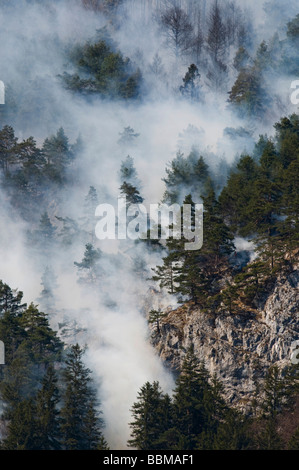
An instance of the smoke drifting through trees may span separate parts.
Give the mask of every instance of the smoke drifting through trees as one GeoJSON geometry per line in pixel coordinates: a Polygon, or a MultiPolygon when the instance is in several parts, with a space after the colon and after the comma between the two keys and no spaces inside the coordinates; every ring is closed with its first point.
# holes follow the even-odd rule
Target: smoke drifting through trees
{"type": "MultiPolygon", "coordinates": [[[[159,380],[165,392],[173,389],[173,378],[166,372],[147,341],[148,330],[144,312],[150,286],[147,279],[152,267],[159,265],[161,253],[149,254],[142,246],[105,242],[100,244],[92,238],[92,225],[86,198],[91,202],[115,202],[124,181],[137,187],[146,203],[157,203],[164,197],[165,185],[162,180],[168,163],[175,158],[178,150],[183,150],[185,160],[193,152],[205,158],[212,173],[218,179],[218,192],[223,184],[221,164],[232,163],[236,155],[253,148],[253,137],[262,129],[248,129],[248,120],[241,121],[230,110],[226,99],[238,75],[238,70],[231,67],[235,55],[241,45],[251,58],[257,47],[252,29],[256,26],[244,12],[242,2],[114,2],[112,13],[107,2],[82,2],[87,8],[83,9],[80,2],[24,2],[0,2],[3,28],[0,33],[1,43],[6,45],[0,51],[2,79],[7,87],[6,107],[0,110],[1,134],[0,150],[2,170],[1,219],[1,279],[12,287],[22,289],[27,302],[36,301],[49,312],[54,327],[70,322],[74,327],[75,338],[88,346],[87,359],[98,386],[106,429],[105,435],[112,448],[125,447],[129,433],[130,409],[137,391],[145,381],[159,380]],[[59,78],[65,71],[78,72],[70,54],[73,43],[94,45],[108,20],[105,12],[113,19],[112,36],[117,45],[103,60],[102,73],[110,73],[115,60],[122,67],[124,58],[129,58],[134,71],[141,70],[140,88],[144,97],[133,104],[130,99],[131,81],[119,100],[113,96],[113,87],[108,90],[105,101],[78,93],[78,89],[67,90],[59,78]],[[200,100],[187,99],[180,90],[187,70],[193,62],[199,70],[200,100]],[[94,270],[94,255],[99,256],[101,270],[94,270]],[[30,206],[22,197],[29,194],[30,206]],[[134,162],[138,179],[131,168],[134,162]],[[25,27],[20,30],[20,17],[25,27]],[[53,293],[55,304],[50,300],[53,293]]],[[[171,300],[166,296],[161,299],[157,296],[155,308],[166,307],[171,300]]],[[[270,133],[277,108],[273,112],[264,129],[270,133]]],[[[102,78],[97,76],[95,84],[106,91],[102,78]]],[[[180,197],[185,189],[183,185],[177,188],[180,197]]],[[[92,47],[86,53],[95,54],[92,47]]]]}

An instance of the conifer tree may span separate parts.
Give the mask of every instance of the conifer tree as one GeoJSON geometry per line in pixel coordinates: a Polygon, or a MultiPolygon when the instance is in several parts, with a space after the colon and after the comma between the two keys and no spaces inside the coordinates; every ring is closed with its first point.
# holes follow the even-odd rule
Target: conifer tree
{"type": "Polygon", "coordinates": [[[128,442],[129,446],[137,449],[138,450],[150,450],[159,448],[159,442],[161,434],[167,430],[169,423],[167,419],[165,419],[168,413],[169,401],[168,397],[166,399],[161,390],[159,382],[153,382],[153,384],[146,382],[141,388],[138,393],[137,400],[132,407],[132,412],[133,420],[130,424],[131,430],[131,438],[128,442]]]}
{"type": "Polygon", "coordinates": [[[39,450],[60,450],[60,421],[58,404],[59,406],[60,394],[58,388],[58,380],[53,366],[51,363],[47,368],[42,381],[42,387],[37,392],[35,408],[36,412],[35,418],[36,438],[36,445],[39,450]]]}
{"type": "Polygon", "coordinates": [[[27,309],[23,313],[20,322],[26,333],[26,348],[34,364],[44,364],[60,359],[62,348],[62,343],[55,333],[50,327],[48,318],[46,314],[40,311],[32,302],[27,309]]]}
{"type": "Polygon", "coordinates": [[[262,118],[266,110],[266,106],[270,99],[267,93],[262,74],[260,70],[257,66],[253,65],[241,69],[235,82],[230,92],[228,101],[240,117],[246,117],[258,119],[262,118]]]}
{"type": "Polygon", "coordinates": [[[99,248],[95,248],[90,242],[85,245],[85,250],[83,258],[81,262],[74,262],[74,265],[78,267],[79,273],[83,273],[83,277],[79,277],[79,282],[85,282],[93,284],[99,279],[100,273],[100,267],[98,262],[102,256],[102,252],[99,248]]]}
{"type": "Polygon", "coordinates": [[[43,144],[42,149],[42,154],[46,161],[45,169],[45,173],[48,177],[50,179],[60,183],[65,180],[65,170],[67,166],[71,163],[73,156],[70,147],[68,138],[65,133],[62,127],[58,129],[57,134],[46,138],[43,144]]]}
{"type": "Polygon", "coordinates": [[[160,322],[164,315],[166,314],[164,314],[161,309],[157,310],[152,309],[149,313],[148,322],[149,324],[153,324],[156,332],[158,334],[160,334],[160,322]]]}
{"type": "Polygon", "coordinates": [[[194,354],[192,347],[187,352],[178,378],[176,384],[173,401],[175,410],[174,413],[176,426],[183,437],[184,450],[194,449],[196,445],[197,436],[204,431],[207,421],[207,411],[205,407],[204,400],[206,394],[209,388],[209,374],[202,363],[201,365],[194,354]]]}
{"type": "Polygon", "coordinates": [[[16,155],[17,138],[15,137],[15,133],[14,128],[8,125],[5,125],[0,132],[0,164],[4,173],[7,174],[9,169],[10,164],[15,161],[16,155]]]}
{"type": "Polygon", "coordinates": [[[51,266],[46,266],[44,271],[41,277],[41,284],[43,288],[40,294],[39,300],[43,309],[48,312],[52,310],[55,304],[55,300],[54,291],[57,286],[57,279],[51,266]]]}
{"type": "Polygon", "coordinates": [[[97,191],[94,186],[90,186],[88,193],[85,198],[83,210],[84,212],[82,219],[82,229],[87,233],[90,243],[94,243],[95,237],[95,210],[99,203],[97,191]]]}
{"type": "Polygon", "coordinates": [[[183,79],[183,85],[180,87],[180,91],[182,95],[192,101],[198,101],[200,97],[199,94],[199,85],[200,75],[197,67],[195,64],[191,64],[188,68],[188,70],[185,75],[183,79]]]}
{"type": "Polygon", "coordinates": [[[124,181],[120,188],[120,192],[121,196],[126,197],[126,201],[127,205],[134,204],[142,204],[143,200],[143,198],[140,194],[139,190],[134,186],[131,184],[124,181]]]}
{"type": "Polygon", "coordinates": [[[35,411],[34,405],[32,399],[28,399],[24,400],[20,400],[13,409],[8,426],[8,434],[1,447],[5,450],[37,450],[36,443],[36,430],[34,421],[35,411]]]}
{"type": "Polygon", "coordinates": [[[62,395],[63,405],[61,409],[61,426],[62,448],[66,450],[92,450],[99,449],[104,447],[104,440],[102,434],[102,422],[99,416],[98,405],[96,398],[95,391],[92,385],[91,372],[84,364],[82,360],[83,351],[78,344],[71,346],[65,361],[66,366],[63,372],[64,382],[64,390],[62,395]]]}

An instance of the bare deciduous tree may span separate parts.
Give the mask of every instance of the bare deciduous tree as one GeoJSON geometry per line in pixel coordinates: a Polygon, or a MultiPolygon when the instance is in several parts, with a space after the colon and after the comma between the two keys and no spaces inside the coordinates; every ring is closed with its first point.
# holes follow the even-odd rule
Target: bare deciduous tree
{"type": "Polygon", "coordinates": [[[173,6],[162,12],[161,18],[161,23],[164,29],[164,34],[165,34],[168,47],[172,50],[177,59],[182,53],[186,53],[192,46],[192,43],[194,39],[193,27],[186,12],[178,6],[173,6]]]}
{"type": "Polygon", "coordinates": [[[210,54],[214,61],[218,63],[222,61],[224,57],[225,53],[226,43],[226,30],[225,25],[222,19],[221,11],[217,0],[215,0],[210,13],[208,33],[207,42],[208,49],[210,54]]]}

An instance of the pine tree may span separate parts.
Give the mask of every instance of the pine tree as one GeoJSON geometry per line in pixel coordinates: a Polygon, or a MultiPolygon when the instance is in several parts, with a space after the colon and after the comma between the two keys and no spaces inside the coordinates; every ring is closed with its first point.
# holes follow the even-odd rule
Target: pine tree
{"type": "Polygon", "coordinates": [[[165,416],[168,414],[169,402],[169,398],[164,396],[160,387],[159,382],[153,382],[153,384],[146,382],[141,388],[137,396],[137,400],[133,405],[131,410],[132,412],[133,420],[130,424],[131,430],[131,438],[128,442],[128,445],[139,450],[150,450],[160,448],[160,436],[167,430],[169,423],[165,416]]]}
{"type": "Polygon", "coordinates": [[[35,438],[36,438],[36,430],[34,421],[35,411],[34,405],[32,399],[22,400],[17,403],[14,408],[8,426],[8,434],[3,443],[2,446],[4,450],[37,450],[35,438]]]}
{"type": "Polygon", "coordinates": [[[97,249],[90,243],[85,244],[85,250],[83,258],[81,262],[74,262],[74,265],[78,267],[79,273],[83,273],[83,278],[82,275],[79,279],[79,282],[85,282],[93,284],[99,279],[100,273],[100,267],[98,263],[102,256],[102,252],[98,247],[97,249]]]}
{"type": "Polygon", "coordinates": [[[183,450],[190,450],[195,448],[198,435],[204,431],[207,421],[207,416],[204,401],[205,395],[209,387],[209,374],[202,363],[201,365],[194,354],[192,347],[187,352],[178,378],[176,384],[173,401],[175,409],[174,413],[176,426],[183,437],[183,450]]]}
{"type": "Polygon", "coordinates": [[[176,254],[172,257],[170,253],[167,257],[162,258],[163,264],[162,266],[157,266],[151,269],[156,273],[151,277],[151,280],[158,282],[161,289],[166,288],[168,293],[173,294],[175,293],[175,282],[177,273],[176,264],[176,254]]]}
{"type": "Polygon", "coordinates": [[[226,185],[223,189],[218,199],[222,216],[228,221],[233,231],[238,233],[243,236],[247,236],[251,230],[248,227],[248,215],[247,211],[249,201],[253,200],[253,205],[255,200],[253,185],[259,174],[259,167],[252,157],[244,154],[239,160],[236,166],[236,169],[231,172],[226,185]]]}
{"type": "Polygon", "coordinates": [[[126,155],[128,156],[121,162],[120,172],[119,173],[119,178],[120,182],[126,182],[140,189],[141,184],[138,178],[137,171],[134,164],[134,160],[130,155],[126,155]]]}
{"type": "Polygon", "coordinates": [[[90,243],[94,243],[95,237],[95,210],[99,203],[97,191],[94,186],[90,186],[88,193],[85,198],[84,205],[84,214],[82,218],[82,229],[87,233],[90,243]]]}
{"type": "Polygon", "coordinates": [[[233,63],[234,68],[239,72],[240,72],[240,70],[246,67],[249,63],[250,57],[246,49],[242,46],[240,46],[235,55],[233,63]]]}
{"type": "Polygon", "coordinates": [[[234,244],[233,242],[234,236],[231,230],[222,217],[220,204],[216,198],[215,191],[211,189],[207,196],[203,197],[204,213],[204,241],[202,251],[209,259],[211,264],[212,269],[216,272],[221,265],[221,261],[223,261],[234,251],[234,244]]]}
{"type": "Polygon", "coordinates": [[[48,318],[46,314],[40,311],[32,302],[27,309],[23,313],[20,322],[26,333],[26,348],[34,364],[47,364],[60,359],[62,350],[62,343],[55,332],[50,328],[48,318]]]}
{"type": "Polygon", "coordinates": [[[62,218],[64,217],[55,216],[55,217],[58,221],[62,223],[62,227],[58,233],[57,236],[61,241],[62,245],[66,247],[70,246],[76,241],[81,241],[82,236],[82,232],[78,222],[73,219],[69,217],[62,218]]]}
{"type": "Polygon", "coordinates": [[[92,384],[91,377],[91,372],[82,362],[83,351],[78,344],[70,347],[65,363],[66,365],[63,372],[64,382],[64,390],[62,395],[63,405],[61,409],[61,426],[62,448],[66,450],[91,450],[99,448],[103,445],[102,424],[98,411],[98,405],[92,384]]]}
{"type": "Polygon", "coordinates": [[[134,186],[131,184],[124,181],[120,188],[120,193],[122,197],[126,197],[126,203],[127,205],[134,204],[142,204],[143,200],[143,198],[140,194],[139,190],[134,186]]]}
{"type": "Polygon", "coordinates": [[[204,159],[194,147],[186,158],[181,151],[178,151],[175,158],[170,162],[166,168],[166,177],[162,178],[162,181],[166,184],[166,189],[163,198],[163,202],[172,204],[177,203],[181,204],[186,194],[191,194],[194,201],[201,202],[201,195],[205,195],[207,182],[208,182],[210,177],[209,168],[204,159]]]}
{"type": "Polygon", "coordinates": [[[188,68],[188,70],[185,75],[183,79],[184,84],[180,87],[180,91],[182,95],[192,101],[197,101],[200,99],[199,92],[199,85],[200,75],[197,67],[195,64],[191,64],[188,68]]]}
{"type": "Polygon", "coordinates": [[[4,173],[7,174],[9,169],[10,164],[15,161],[16,155],[17,138],[15,137],[15,133],[13,127],[5,125],[0,132],[0,164],[4,173]]]}
{"type": "Polygon", "coordinates": [[[250,423],[250,419],[233,409],[229,409],[225,415],[224,419],[220,422],[218,427],[217,432],[214,438],[213,446],[213,450],[250,450],[253,445],[249,427],[250,423]]]}
{"type": "Polygon", "coordinates": [[[162,310],[156,310],[152,309],[149,313],[148,319],[148,323],[154,325],[155,332],[159,335],[160,333],[160,322],[161,320],[165,315],[162,310]]]}
{"type": "Polygon", "coordinates": [[[44,171],[48,178],[60,183],[65,179],[65,171],[66,167],[70,164],[73,158],[69,143],[68,138],[65,133],[63,128],[60,128],[55,135],[45,139],[42,148],[42,154],[46,161],[46,163],[44,171]]]}
{"type": "Polygon", "coordinates": [[[55,241],[56,228],[52,223],[49,216],[46,211],[41,215],[38,227],[32,235],[34,241],[35,238],[37,244],[44,250],[49,250],[53,245],[55,241]]]}
{"type": "Polygon", "coordinates": [[[266,376],[262,389],[262,399],[259,400],[260,413],[259,418],[261,425],[260,431],[256,437],[256,445],[258,449],[267,450],[280,450],[283,446],[282,440],[277,431],[277,418],[279,414],[289,403],[288,383],[284,380],[278,367],[274,365],[270,367],[266,376]]]}
{"type": "Polygon", "coordinates": [[[35,409],[36,411],[35,419],[37,448],[40,450],[60,450],[60,427],[59,408],[58,408],[60,397],[58,386],[58,380],[53,366],[51,363],[47,368],[47,369],[43,378],[41,389],[37,392],[35,409]]]}
{"type": "Polygon", "coordinates": [[[41,278],[41,284],[43,287],[38,300],[40,302],[43,309],[48,312],[52,310],[55,304],[55,300],[54,291],[57,286],[57,278],[51,266],[46,266],[41,278]]]}
{"type": "Polygon", "coordinates": [[[257,119],[261,119],[265,113],[267,104],[270,99],[267,93],[263,77],[259,68],[255,66],[250,66],[241,69],[235,82],[230,92],[228,101],[236,111],[239,116],[243,117],[248,116],[257,119]]]}
{"type": "Polygon", "coordinates": [[[126,146],[131,145],[135,143],[140,134],[134,131],[134,129],[130,126],[128,126],[124,128],[123,132],[120,133],[120,137],[118,141],[119,144],[122,145],[126,146]]]}
{"type": "Polygon", "coordinates": [[[26,308],[26,304],[22,302],[23,296],[23,292],[11,289],[8,285],[4,283],[0,279],[0,318],[5,312],[9,312],[11,315],[16,316],[20,313],[26,308]]]}

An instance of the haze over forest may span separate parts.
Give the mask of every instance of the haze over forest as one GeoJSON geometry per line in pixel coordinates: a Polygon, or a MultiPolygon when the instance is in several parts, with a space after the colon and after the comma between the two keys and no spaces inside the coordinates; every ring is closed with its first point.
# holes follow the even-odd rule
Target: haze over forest
{"type": "MultiPolygon", "coordinates": [[[[247,248],[252,262],[255,258],[253,216],[229,209],[226,186],[241,157],[251,156],[260,172],[259,159],[266,146],[283,138],[281,118],[293,116],[290,125],[298,130],[298,106],[292,102],[292,82],[299,79],[299,3],[282,1],[204,0],[0,0],[0,80],[5,84],[5,104],[0,105],[0,158],[1,174],[0,197],[0,280],[15,292],[21,291],[26,308],[32,303],[47,316],[50,326],[67,345],[77,343],[84,349],[83,362],[90,369],[104,423],[102,432],[111,449],[126,449],[130,436],[131,408],[143,383],[158,381],[165,393],[172,394],[177,378],[162,362],[150,341],[151,331],[147,313],[152,310],[174,309],[192,297],[189,291],[172,292],[152,279],[153,273],[167,255],[167,246],[138,240],[99,240],[95,235],[97,204],[111,203],[116,208],[119,195],[126,195],[129,202],[181,204],[190,193],[194,203],[211,203],[211,187],[215,199],[220,198],[222,215],[232,232],[223,242],[228,255],[247,248]]],[[[275,174],[283,186],[296,171],[293,155],[298,159],[298,142],[292,141],[292,149],[281,153],[282,168],[275,174]]],[[[24,387],[21,396],[28,398],[36,376],[41,379],[43,368],[34,371],[31,385],[24,387]]],[[[287,213],[285,199],[279,208],[281,217],[295,217],[294,206],[287,213]]],[[[11,362],[16,355],[5,343],[11,362]]],[[[2,382],[11,385],[10,377],[1,375],[2,382]]],[[[195,300],[201,301],[201,290],[195,300]]]]}

